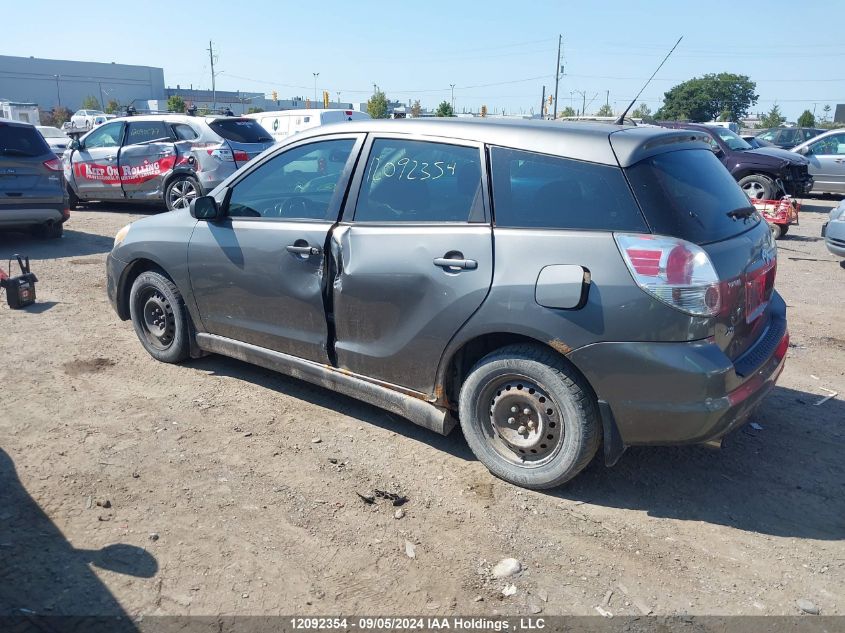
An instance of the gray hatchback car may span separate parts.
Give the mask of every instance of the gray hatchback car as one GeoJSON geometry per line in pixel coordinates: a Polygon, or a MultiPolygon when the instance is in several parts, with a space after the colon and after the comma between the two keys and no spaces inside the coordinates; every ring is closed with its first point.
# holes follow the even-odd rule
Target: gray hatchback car
{"type": "Polygon", "coordinates": [[[63,233],[63,224],[70,217],[61,162],[36,128],[31,124],[0,118],[0,229],[23,229],[33,231],[36,235],[49,238],[59,238],[63,233]]]}
{"type": "Polygon", "coordinates": [[[121,319],[131,319],[140,341],[153,357],[168,363],[213,352],[241,359],[368,401],[445,435],[458,420],[472,452],[497,476],[527,488],[550,488],[581,472],[602,445],[605,462],[612,465],[628,445],[711,443],[742,424],[773,386],[782,369],[788,345],[785,303],[774,289],[777,251],[768,227],[699,134],[688,130],[535,122],[401,120],[352,122],[300,134],[255,160],[184,211],[142,219],[120,230],[107,263],[109,298],[121,319]]]}

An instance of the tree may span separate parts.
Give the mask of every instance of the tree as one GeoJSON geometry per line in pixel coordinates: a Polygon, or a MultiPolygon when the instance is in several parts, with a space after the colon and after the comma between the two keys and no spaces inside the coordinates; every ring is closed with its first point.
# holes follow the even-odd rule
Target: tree
{"type": "Polygon", "coordinates": [[[186,109],[186,104],[184,100],[181,96],[177,95],[171,95],[167,100],[167,108],[168,112],[184,113],[186,109]]]}
{"type": "Polygon", "coordinates": [[[603,104],[599,109],[596,114],[598,116],[609,117],[614,115],[612,107],[608,104],[603,104]]]}
{"type": "Polygon", "coordinates": [[[410,110],[411,117],[416,118],[420,117],[422,113],[422,108],[419,100],[415,100],[410,110]]]}
{"type": "Polygon", "coordinates": [[[454,112],[451,105],[448,101],[444,100],[439,104],[435,113],[436,117],[454,117],[454,112]]]}
{"type": "Polygon", "coordinates": [[[797,122],[798,126],[803,127],[815,127],[816,123],[814,115],[808,110],[806,110],[798,117],[797,122]]]}
{"type": "Polygon", "coordinates": [[[251,114],[264,112],[264,109],[260,107],[251,107],[247,109],[247,114],[251,114]]]}
{"type": "Polygon", "coordinates": [[[636,118],[646,118],[651,116],[652,112],[649,106],[644,103],[640,103],[633,111],[631,115],[636,118]]]}
{"type": "Polygon", "coordinates": [[[562,118],[565,117],[572,117],[576,116],[576,113],[574,109],[570,106],[566,106],[559,114],[558,116],[562,118]]]}
{"type": "Polygon", "coordinates": [[[482,118],[486,118],[488,113],[488,109],[486,105],[482,105],[480,109],[480,115],[482,118]]]}
{"type": "Polygon", "coordinates": [[[761,117],[760,121],[762,128],[770,128],[779,127],[786,119],[781,113],[778,105],[775,103],[769,112],[761,117]]]}
{"type": "Polygon", "coordinates": [[[373,119],[381,119],[388,118],[388,101],[384,92],[377,89],[367,103],[367,111],[373,119]]]}
{"type": "Polygon", "coordinates": [[[100,105],[98,100],[94,96],[90,95],[85,97],[80,108],[85,109],[96,110],[100,110],[100,105]]]}
{"type": "Polygon", "coordinates": [[[64,107],[58,107],[53,110],[51,118],[51,125],[57,127],[61,127],[62,124],[70,120],[72,113],[68,108],[64,107]]]}
{"type": "Polygon", "coordinates": [[[119,111],[120,105],[118,101],[114,99],[110,99],[106,105],[104,111],[109,114],[115,113],[119,111]]]}
{"type": "Polygon", "coordinates": [[[831,107],[829,104],[825,104],[823,108],[823,113],[821,120],[824,123],[828,123],[830,120],[830,115],[831,107]]]}
{"type": "Polygon", "coordinates": [[[730,121],[737,121],[748,113],[750,107],[757,102],[759,95],[755,94],[756,84],[746,76],[729,73],[711,74],[691,79],[675,86],[664,94],[664,104],[654,116],[659,119],[669,120],[710,121],[726,112],[730,121]]]}

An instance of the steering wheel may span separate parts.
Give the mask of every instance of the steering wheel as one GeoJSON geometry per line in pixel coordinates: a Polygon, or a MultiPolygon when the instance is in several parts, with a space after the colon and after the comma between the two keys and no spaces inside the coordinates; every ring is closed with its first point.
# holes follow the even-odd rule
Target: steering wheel
{"type": "Polygon", "coordinates": [[[283,202],[279,210],[279,217],[308,217],[307,213],[310,206],[310,200],[304,197],[291,197],[283,202]]]}

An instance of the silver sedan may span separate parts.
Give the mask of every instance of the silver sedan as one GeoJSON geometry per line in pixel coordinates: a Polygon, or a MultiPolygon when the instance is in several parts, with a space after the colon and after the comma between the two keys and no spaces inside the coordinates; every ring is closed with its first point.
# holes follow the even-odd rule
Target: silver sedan
{"type": "Polygon", "coordinates": [[[836,129],[823,133],[789,150],[803,155],[810,160],[809,173],[815,179],[811,193],[845,193],[845,129],[836,129]]]}

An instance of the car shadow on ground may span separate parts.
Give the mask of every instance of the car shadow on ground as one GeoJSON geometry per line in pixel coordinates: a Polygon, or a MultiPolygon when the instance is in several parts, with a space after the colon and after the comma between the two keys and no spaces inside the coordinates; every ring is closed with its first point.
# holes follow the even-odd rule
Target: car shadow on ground
{"type": "Polygon", "coordinates": [[[747,425],[725,438],[722,449],[714,450],[699,446],[675,447],[631,447],[615,466],[608,469],[596,461],[581,475],[564,487],[549,493],[557,497],[584,501],[595,505],[644,511],[650,516],[716,524],[774,536],[837,540],[845,538],[845,467],[841,457],[845,451],[845,437],[835,422],[845,420],[845,402],[836,398],[816,406],[823,396],[780,387],[776,387],[752,419],[760,428],[747,425]]]}
{"type": "MultiPolygon", "coordinates": [[[[817,408],[814,404],[821,396],[776,386],[752,421],[763,420],[760,431],[748,425],[728,436],[719,450],[696,446],[630,448],[613,468],[604,467],[600,454],[583,473],[564,486],[544,493],[552,496],[588,502],[595,505],[644,511],[652,516],[704,522],[773,535],[831,540],[845,538],[845,467],[841,459],[845,446],[842,434],[832,430],[826,422],[845,419],[845,403],[833,398],[817,408]]],[[[349,397],[233,359],[213,355],[189,362],[196,369],[251,382],[394,432],[464,460],[476,461],[458,427],[446,438],[392,414],[349,397]]]]}
{"type": "Polygon", "coordinates": [[[436,449],[466,461],[476,461],[458,428],[446,437],[417,425],[400,416],[339,393],[241,361],[216,355],[211,355],[189,361],[185,365],[214,375],[233,377],[310,403],[342,414],[374,426],[389,430],[408,438],[431,446],[436,449]]]}
{"type": "MultiPolygon", "coordinates": [[[[121,633],[137,630],[128,615],[105,585],[96,575],[91,566],[134,577],[151,578],[159,571],[156,559],[144,549],[126,544],[112,544],[97,550],[75,549],[22,485],[10,456],[0,448],[0,624],[0,628],[10,624],[11,630],[54,630],[49,619],[64,616],[99,616],[103,627],[92,621],[89,626],[73,630],[106,630],[121,633]],[[8,618],[21,619],[19,629],[8,618]],[[41,622],[40,617],[47,617],[49,621],[41,622]]],[[[52,621],[59,628],[68,622],[52,621]]]]}
{"type": "Polygon", "coordinates": [[[831,202],[838,203],[839,199],[829,198],[815,199],[804,199],[801,203],[799,211],[799,218],[801,213],[810,213],[829,214],[830,212],[836,205],[824,204],[824,202],[831,202]]]}
{"type": "MultiPolygon", "coordinates": [[[[106,211],[111,213],[141,215],[147,216],[167,212],[167,208],[163,203],[153,204],[148,204],[119,201],[109,201],[105,202],[88,202],[78,205],[75,210],[96,212],[97,211],[106,211]]],[[[71,211],[71,221],[73,218],[73,211],[71,211]]]]}
{"type": "MultiPolygon", "coordinates": [[[[107,253],[112,249],[114,238],[78,231],[65,229],[62,239],[41,239],[34,237],[27,233],[13,232],[0,232],[0,266],[5,268],[8,258],[17,252],[32,259],[51,259],[107,253]]],[[[13,270],[17,266],[13,263],[13,270]]]]}

